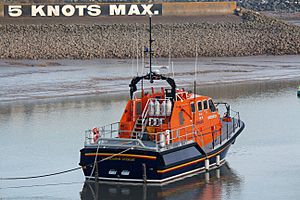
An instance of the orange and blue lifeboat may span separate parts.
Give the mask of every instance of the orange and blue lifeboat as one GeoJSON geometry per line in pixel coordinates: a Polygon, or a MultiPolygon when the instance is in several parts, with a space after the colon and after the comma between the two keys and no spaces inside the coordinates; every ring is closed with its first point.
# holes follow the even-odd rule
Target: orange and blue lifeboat
{"type": "Polygon", "coordinates": [[[225,161],[226,155],[230,147],[235,141],[237,137],[243,130],[245,126],[241,120],[239,112],[232,111],[228,104],[215,102],[208,96],[200,95],[177,88],[174,79],[152,72],[144,76],[134,77],[130,84],[130,97],[119,122],[96,128],[86,131],[84,148],[81,149],[80,165],[87,180],[120,181],[155,183],[162,183],[193,174],[210,170],[220,167],[225,161]],[[169,84],[170,88],[147,88],[149,91],[142,87],[138,92],[137,85],[141,80],[145,81],[150,80],[161,81],[165,81],[169,84]]]}

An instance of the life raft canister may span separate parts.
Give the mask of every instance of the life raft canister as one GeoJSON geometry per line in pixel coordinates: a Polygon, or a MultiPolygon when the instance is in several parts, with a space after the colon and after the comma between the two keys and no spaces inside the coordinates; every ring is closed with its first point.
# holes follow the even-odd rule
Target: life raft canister
{"type": "Polygon", "coordinates": [[[166,115],[169,116],[171,115],[172,109],[172,102],[168,99],[166,103],[166,115]]]}
{"type": "Polygon", "coordinates": [[[155,112],[155,110],[154,103],[151,99],[149,103],[149,109],[148,107],[149,111],[148,112],[149,116],[153,116],[155,112]]]}
{"type": "Polygon", "coordinates": [[[160,116],[160,102],[157,100],[155,100],[154,105],[155,109],[154,114],[156,116],[160,116]]]}
{"type": "Polygon", "coordinates": [[[161,109],[160,107],[161,112],[161,116],[166,116],[166,101],[164,100],[161,104],[161,109]]]}

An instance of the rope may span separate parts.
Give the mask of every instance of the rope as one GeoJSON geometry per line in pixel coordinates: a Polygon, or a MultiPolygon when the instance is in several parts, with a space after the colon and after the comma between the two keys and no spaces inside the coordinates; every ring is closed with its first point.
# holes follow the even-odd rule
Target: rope
{"type": "Polygon", "coordinates": [[[0,180],[19,180],[34,179],[47,177],[51,176],[55,176],[56,175],[68,173],[74,171],[81,169],[81,167],[78,167],[74,168],[58,172],[47,174],[34,176],[20,177],[12,177],[4,178],[0,178],[0,180]]]}
{"type": "Polygon", "coordinates": [[[42,187],[55,186],[66,185],[70,185],[81,184],[85,183],[81,181],[79,182],[61,182],[55,183],[39,184],[28,185],[12,186],[4,187],[0,187],[0,190],[9,189],[14,189],[27,188],[42,187]]]}
{"type": "Polygon", "coordinates": [[[88,179],[90,179],[91,178],[96,166],[98,155],[99,148],[100,144],[100,142],[98,142],[96,153],[93,166],[91,173],[88,179]]]}
{"type": "MultiPolygon", "coordinates": [[[[35,179],[47,177],[63,174],[68,173],[79,170],[82,167],[75,167],[70,169],[57,172],[48,174],[39,175],[33,176],[15,177],[6,177],[4,178],[0,177],[0,180],[4,181],[17,180],[22,180],[35,179]]],[[[120,152],[116,154],[110,155],[112,156],[106,157],[106,158],[96,162],[96,158],[93,164],[86,165],[86,166],[90,166],[94,165],[95,167],[95,163],[100,163],[104,161],[108,160],[114,157],[124,153],[134,148],[134,146],[120,152]]],[[[97,151],[98,153],[98,149],[97,147],[97,151]]],[[[97,157],[97,153],[96,156],[94,157],[97,157]]],[[[93,169],[94,171],[94,168],[93,169]]]]}
{"type": "Polygon", "coordinates": [[[116,154],[110,155],[112,156],[106,157],[106,158],[99,161],[96,163],[104,162],[102,161],[108,160],[114,157],[124,153],[134,148],[134,146],[131,147],[120,152],[116,154]]]}

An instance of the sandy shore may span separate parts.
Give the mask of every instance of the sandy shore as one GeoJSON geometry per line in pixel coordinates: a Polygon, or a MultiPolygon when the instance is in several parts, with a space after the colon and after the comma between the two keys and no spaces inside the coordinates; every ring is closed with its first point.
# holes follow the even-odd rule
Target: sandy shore
{"type": "MultiPolygon", "coordinates": [[[[24,101],[64,97],[94,96],[111,94],[123,97],[129,97],[128,85],[132,77],[137,74],[136,60],[112,59],[94,60],[22,60],[18,61],[6,60],[0,60],[0,66],[1,70],[0,83],[3,87],[0,88],[0,102],[24,101]]],[[[199,88],[203,88],[214,87],[221,88],[225,85],[235,84],[240,85],[274,83],[280,82],[285,83],[292,82],[295,86],[300,83],[300,56],[255,56],[253,57],[203,58],[199,58],[197,70],[197,83],[199,88]]],[[[171,59],[174,63],[174,73],[176,82],[179,87],[191,88],[194,80],[194,59],[171,59]]],[[[155,64],[168,65],[168,59],[159,59],[154,61],[155,64]]],[[[161,70],[161,73],[173,77],[172,69],[167,70],[161,70]]],[[[145,74],[147,69],[142,69],[139,61],[138,74],[145,74]]],[[[247,87],[244,88],[247,94],[247,87]]]]}

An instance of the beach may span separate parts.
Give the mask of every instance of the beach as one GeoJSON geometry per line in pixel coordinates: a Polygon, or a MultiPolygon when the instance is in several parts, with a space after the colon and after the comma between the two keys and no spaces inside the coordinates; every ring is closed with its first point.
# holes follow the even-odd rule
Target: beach
{"type": "MultiPolygon", "coordinates": [[[[135,59],[103,59],[81,60],[63,60],[0,60],[1,76],[0,102],[7,102],[35,100],[66,97],[93,96],[108,94],[118,95],[126,98],[129,96],[128,85],[131,79],[138,74],[145,74],[149,69],[143,67],[141,60],[138,61],[138,66],[135,59]]],[[[213,57],[199,57],[197,62],[196,79],[198,88],[205,88],[211,85],[222,87],[223,85],[234,84],[241,84],[273,82],[280,81],[288,82],[290,81],[299,82],[300,76],[300,56],[296,55],[289,56],[262,56],[240,57],[217,58],[213,57]]],[[[173,78],[173,72],[178,87],[192,88],[193,81],[195,80],[195,58],[188,58],[184,59],[170,59],[173,64],[173,71],[168,59],[154,59],[154,65],[165,66],[159,72],[173,78]]]]}

